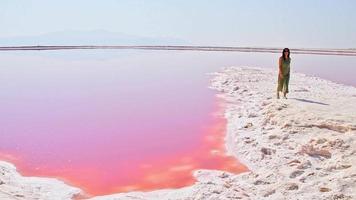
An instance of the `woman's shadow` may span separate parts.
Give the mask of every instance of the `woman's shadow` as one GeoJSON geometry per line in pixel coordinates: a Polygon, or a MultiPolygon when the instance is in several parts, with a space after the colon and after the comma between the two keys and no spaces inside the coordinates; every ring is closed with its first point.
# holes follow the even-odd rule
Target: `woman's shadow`
{"type": "Polygon", "coordinates": [[[324,103],[310,100],[298,98],[289,98],[292,99],[303,102],[312,103],[322,105],[330,105],[325,103],[324,103]]]}

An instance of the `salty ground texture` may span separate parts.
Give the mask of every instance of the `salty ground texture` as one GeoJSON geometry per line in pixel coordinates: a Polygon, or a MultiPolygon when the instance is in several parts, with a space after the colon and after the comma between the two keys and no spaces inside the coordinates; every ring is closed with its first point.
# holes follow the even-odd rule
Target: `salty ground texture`
{"type": "MultiPolygon", "coordinates": [[[[229,154],[234,155],[252,171],[236,175],[221,171],[207,170],[198,170],[194,174],[197,181],[194,185],[180,189],[172,190],[159,190],[151,192],[136,192],[117,194],[92,198],[94,200],[112,200],[117,199],[128,200],[141,199],[145,200],[168,199],[175,200],[222,199],[333,199],[356,199],[356,88],[338,84],[318,78],[292,72],[289,99],[276,99],[276,82],[277,74],[275,70],[238,67],[231,67],[214,74],[211,87],[221,92],[219,96],[226,101],[225,116],[228,122],[227,127],[226,143],[229,154]]],[[[28,182],[33,178],[23,178],[18,175],[13,167],[5,163],[0,163],[0,197],[8,199],[70,199],[69,195],[80,192],[76,189],[66,186],[57,181],[41,181],[46,179],[39,179],[35,178],[36,182],[28,182]]]]}
{"type": "Polygon", "coordinates": [[[56,200],[69,199],[75,194],[80,193],[80,189],[75,188],[67,185],[62,182],[55,179],[34,177],[23,177],[17,172],[15,167],[11,164],[6,162],[0,161],[0,200],[37,199],[51,199],[56,200]]]}
{"type": "Polygon", "coordinates": [[[291,78],[289,99],[276,100],[276,83],[277,75],[276,71],[251,68],[231,67],[216,75],[212,83],[213,87],[221,92],[224,99],[229,103],[226,109],[226,117],[228,121],[227,145],[229,152],[235,155],[252,171],[249,178],[241,178],[245,184],[244,188],[252,199],[356,199],[356,88],[342,85],[318,78],[292,72],[291,78]]]}

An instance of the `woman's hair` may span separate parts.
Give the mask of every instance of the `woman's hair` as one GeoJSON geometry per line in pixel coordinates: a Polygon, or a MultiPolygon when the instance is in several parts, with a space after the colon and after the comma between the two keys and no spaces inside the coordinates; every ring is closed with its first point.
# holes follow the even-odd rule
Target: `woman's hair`
{"type": "Polygon", "coordinates": [[[285,59],[284,52],[288,52],[288,59],[290,59],[290,52],[289,48],[284,48],[282,52],[282,57],[284,61],[285,59]]]}

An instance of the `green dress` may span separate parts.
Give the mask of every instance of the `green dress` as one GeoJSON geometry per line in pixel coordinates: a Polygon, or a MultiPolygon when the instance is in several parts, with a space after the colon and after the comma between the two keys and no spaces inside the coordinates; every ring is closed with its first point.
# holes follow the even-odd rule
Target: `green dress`
{"type": "Polygon", "coordinates": [[[282,92],[287,93],[289,92],[288,88],[290,76],[290,64],[291,60],[290,58],[286,60],[285,61],[282,57],[280,58],[282,61],[282,67],[283,77],[280,77],[278,73],[278,86],[277,91],[281,91],[282,92]]]}

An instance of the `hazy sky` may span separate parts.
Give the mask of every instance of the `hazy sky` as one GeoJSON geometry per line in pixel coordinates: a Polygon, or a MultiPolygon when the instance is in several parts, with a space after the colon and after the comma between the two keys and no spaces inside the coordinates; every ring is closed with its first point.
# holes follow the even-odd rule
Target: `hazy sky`
{"type": "Polygon", "coordinates": [[[104,30],[142,36],[161,37],[172,37],[187,40],[193,44],[210,45],[258,46],[321,47],[336,47],[343,48],[356,47],[356,1],[350,0],[226,0],[99,0],[0,0],[0,36],[35,35],[51,32],[71,30],[104,30]]]}

